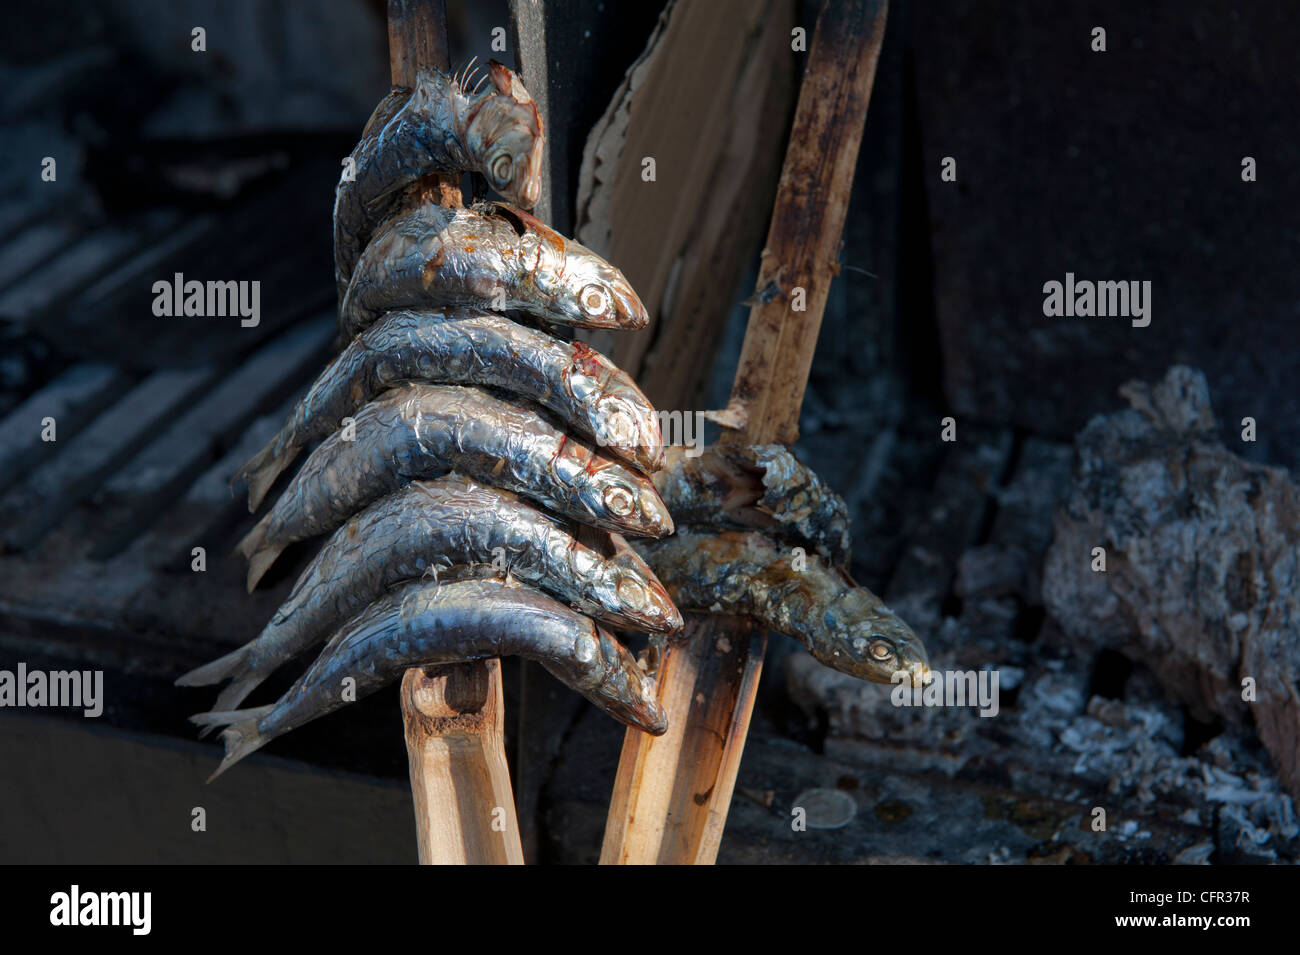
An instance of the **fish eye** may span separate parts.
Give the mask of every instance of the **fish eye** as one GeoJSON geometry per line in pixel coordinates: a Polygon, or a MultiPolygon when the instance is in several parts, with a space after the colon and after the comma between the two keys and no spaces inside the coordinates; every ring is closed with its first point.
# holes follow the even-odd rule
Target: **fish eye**
{"type": "Polygon", "coordinates": [[[616,586],[616,591],[619,597],[631,610],[636,611],[642,609],[647,602],[647,595],[644,587],[640,582],[629,576],[621,576],[616,586]]]}
{"type": "Polygon", "coordinates": [[[606,432],[611,440],[620,444],[625,445],[632,443],[635,438],[636,431],[633,417],[621,401],[612,400],[604,403],[602,410],[606,432]]]}
{"type": "Polygon", "coordinates": [[[885,662],[894,657],[894,652],[893,648],[889,642],[883,639],[877,639],[871,643],[868,649],[869,654],[873,660],[880,662],[885,662]]]}
{"type": "Polygon", "coordinates": [[[589,284],[581,290],[579,297],[580,304],[584,311],[591,315],[598,315],[603,313],[608,309],[610,300],[609,293],[603,286],[596,284],[589,284]]]}
{"type": "Polygon", "coordinates": [[[616,485],[607,489],[603,495],[603,500],[607,508],[616,516],[625,517],[631,514],[635,508],[635,501],[631,492],[625,487],[616,485]]]}
{"type": "Polygon", "coordinates": [[[620,410],[613,413],[609,420],[610,430],[613,437],[622,444],[629,444],[633,437],[633,429],[631,419],[625,412],[620,410]]]}
{"type": "Polygon", "coordinates": [[[509,181],[512,170],[512,161],[509,154],[502,152],[497,155],[492,161],[490,165],[489,171],[494,181],[499,184],[505,184],[509,181]]]}

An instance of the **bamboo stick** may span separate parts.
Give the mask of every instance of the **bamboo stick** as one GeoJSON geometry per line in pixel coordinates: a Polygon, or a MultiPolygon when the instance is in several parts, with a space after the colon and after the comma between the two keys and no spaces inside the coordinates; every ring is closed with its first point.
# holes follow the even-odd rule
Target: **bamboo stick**
{"type": "MultiPolygon", "coordinates": [[[[494,660],[407,670],[402,683],[401,700],[416,822],[419,860],[422,864],[524,864],[504,743],[501,662],[494,660]]],[[[443,0],[388,0],[388,26],[393,86],[413,88],[417,71],[426,65],[446,70],[449,64],[443,0]]],[[[455,177],[433,177],[442,204],[459,206],[462,198],[455,177]]]]}
{"type": "Polygon", "coordinates": [[[446,31],[445,8],[444,0],[388,0],[388,29],[392,86],[400,88],[413,88],[418,69],[430,66],[445,70],[450,62],[446,31]]]}
{"type": "MultiPolygon", "coordinates": [[[[797,422],[830,282],[838,271],[839,246],[885,24],[887,0],[822,3],[800,94],[759,274],[760,302],[752,308],[729,407],[744,425],[724,434],[724,441],[794,443],[797,422]]],[[[712,864],[716,859],[754,703],[766,643],[730,618],[692,617],[684,641],[669,648],[661,663],[660,694],[669,718],[670,733],[659,739],[635,732],[627,733],[609,812],[601,864],[712,864]]]]}
{"type": "Polygon", "coordinates": [[[504,713],[499,659],[477,663],[407,671],[403,678],[401,696],[421,864],[524,864],[508,768],[504,753],[504,713]]]}
{"type": "Polygon", "coordinates": [[[884,32],[887,0],[859,0],[824,5],[810,51],[809,67],[801,89],[766,245],[762,253],[757,287],[760,293],[775,289],[774,297],[753,307],[731,396],[731,404],[747,422],[742,429],[724,433],[724,440],[792,444],[798,437],[798,420],[830,284],[839,271],[839,251],[862,134],[884,32]]]}
{"type": "MultiPolygon", "coordinates": [[[[388,27],[391,80],[393,87],[408,89],[414,87],[419,68],[431,66],[443,70],[450,69],[450,55],[448,49],[444,0],[388,0],[388,27]]],[[[435,174],[426,178],[443,206],[460,207],[462,199],[457,176],[435,174]]]]}
{"type": "Polygon", "coordinates": [[[689,642],[669,649],[662,659],[659,673],[660,701],[669,715],[668,733],[656,739],[633,729],[627,733],[615,783],[599,864],[711,864],[715,859],[730,802],[759,679],[767,637],[744,619],[719,616],[691,617],[689,642]]]}

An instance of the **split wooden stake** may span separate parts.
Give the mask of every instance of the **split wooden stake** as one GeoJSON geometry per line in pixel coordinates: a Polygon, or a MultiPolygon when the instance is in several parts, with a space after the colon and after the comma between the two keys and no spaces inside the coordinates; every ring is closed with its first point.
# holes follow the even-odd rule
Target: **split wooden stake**
{"type": "Polygon", "coordinates": [[[499,659],[484,662],[406,671],[402,684],[401,696],[421,864],[524,864],[504,744],[504,713],[499,659]]]}
{"type": "MultiPolygon", "coordinates": [[[[501,662],[494,660],[407,670],[402,682],[401,701],[416,822],[419,860],[422,864],[524,864],[504,741],[501,662]]],[[[443,0],[388,0],[388,26],[393,86],[413,88],[419,67],[449,68],[443,0]]],[[[455,177],[434,177],[442,204],[459,206],[461,198],[455,177]]]]}
{"type": "MultiPolygon", "coordinates": [[[[838,271],[839,249],[863,128],[884,33],[887,0],[837,0],[822,4],[795,115],[759,273],[760,303],[752,308],[729,407],[746,423],[722,439],[747,443],[792,442],[830,283],[838,271]]],[[[633,730],[626,735],[602,847],[601,864],[713,864],[717,855],[755,699],[767,639],[734,618],[691,617],[684,640],[669,647],[660,664],[660,699],[668,714],[670,732],[659,739],[633,730]]]]}

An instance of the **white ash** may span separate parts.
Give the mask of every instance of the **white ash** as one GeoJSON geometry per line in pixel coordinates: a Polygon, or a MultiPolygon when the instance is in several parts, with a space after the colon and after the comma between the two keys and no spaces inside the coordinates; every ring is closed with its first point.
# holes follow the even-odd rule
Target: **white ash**
{"type": "MultiPolygon", "coordinates": [[[[1291,797],[1282,789],[1265,753],[1243,731],[1229,729],[1188,756],[1181,755],[1185,735],[1181,709],[1162,697],[1116,701],[1087,693],[1088,660],[1039,658],[1028,668],[1007,668],[1024,681],[1013,707],[1003,706],[997,718],[985,719],[970,707],[895,707],[890,700],[891,686],[866,683],[825,668],[801,650],[785,659],[787,693],[813,721],[819,712],[827,716],[831,737],[868,740],[887,748],[889,758],[897,760],[899,750],[944,757],[909,760],[911,766],[956,777],[978,762],[1004,765],[1017,788],[1086,806],[1102,796],[1116,818],[1111,830],[1120,840],[1142,842],[1153,835],[1141,817],[1164,818],[1200,828],[1214,828],[1239,851],[1260,859],[1294,859],[1300,852],[1300,827],[1291,797]]],[[[954,665],[952,653],[932,658],[932,668],[940,671],[954,665]]],[[[1155,691],[1153,683],[1134,678],[1133,687],[1155,691]]],[[[1199,849],[1183,861],[1194,861],[1203,855],[1199,849]]]]}

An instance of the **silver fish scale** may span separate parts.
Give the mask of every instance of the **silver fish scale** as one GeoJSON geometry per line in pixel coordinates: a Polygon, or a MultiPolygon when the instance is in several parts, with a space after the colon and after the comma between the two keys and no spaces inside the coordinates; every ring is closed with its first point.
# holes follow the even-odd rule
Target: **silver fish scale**
{"type": "Polygon", "coordinates": [[[407,306],[480,305],[496,301],[498,288],[507,307],[522,307],[525,301],[518,291],[524,269],[518,250],[519,238],[507,221],[465,209],[451,209],[430,201],[385,223],[359,259],[340,313],[340,329],[347,339],[368,327],[382,312],[407,306]],[[443,264],[430,274],[429,263],[441,254],[443,264]]]}
{"type": "Polygon", "coordinates": [[[647,566],[609,561],[577,541],[566,523],[531,506],[517,496],[455,475],[430,482],[413,482],[355,515],[332,535],[299,578],[290,594],[258,637],[241,648],[238,668],[222,674],[234,680],[218,699],[215,710],[228,710],[239,704],[269,673],[310,647],[323,641],[332,631],[401,581],[428,577],[434,564],[439,572],[455,568],[455,578],[498,576],[492,564],[500,547],[508,574],[615,626],[661,631],[678,625],[670,599],[647,566]],[[623,597],[630,576],[650,599],[648,606],[631,606],[623,597]]]}
{"type": "Polygon", "coordinates": [[[334,214],[336,255],[336,269],[344,284],[376,223],[383,220],[397,202],[402,189],[429,173],[452,172],[474,167],[466,149],[460,141],[451,100],[460,93],[447,75],[436,70],[423,70],[418,76],[415,91],[399,105],[389,99],[380,104],[391,113],[385,122],[360,141],[351,154],[353,178],[341,178],[336,193],[334,214]]]}
{"type": "Polygon", "coordinates": [[[413,582],[379,600],[337,632],[312,666],[258,723],[258,732],[268,740],[346,705],[337,689],[345,676],[355,678],[358,699],[395,680],[406,668],[516,654],[539,662],[552,673],[623,723],[662,733],[666,719],[655,698],[653,685],[627,650],[586,618],[531,589],[493,581],[467,581],[440,585],[427,582],[413,582]]]}
{"type": "MultiPolygon", "coordinates": [[[[361,141],[351,154],[353,178],[342,178],[337,189],[334,214],[336,279],[341,302],[359,255],[376,227],[402,202],[407,189],[429,173],[473,170],[483,173],[502,196],[526,206],[536,201],[540,190],[540,142],[544,131],[536,106],[525,96],[522,100],[490,83],[481,92],[465,94],[453,77],[431,68],[419,71],[411,96],[399,105],[391,95],[372,116],[361,141]],[[507,179],[494,178],[491,166],[495,156],[509,157],[510,171],[507,179]]],[[[510,73],[511,87],[517,81],[510,73]]]]}
{"type": "Polygon", "coordinates": [[[649,481],[628,468],[601,456],[537,416],[472,387],[409,385],[386,393],[357,413],[355,441],[335,434],[313,452],[268,516],[266,540],[288,543],[332,530],[358,510],[410,479],[437,476],[453,469],[487,483],[516,492],[579,520],[609,529],[644,534],[658,532],[653,525],[658,515],[635,514],[621,519],[603,509],[604,490],[613,483],[650,493],[652,504],[658,500],[649,481]]]}
{"type": "Polygon", "coordinates": [[[591,250],[554,232],[524,213],[500,203],[480,203],[467,208],[448,208],[428,199],[392,219],[378,231],[358,260],[340,311],[341,339],[349,340],[371,325],[381,313],[399,308],[464,306],[523,311],[551,322],[585,328],[640,328],[647,320],[644,306],[622,273],[591,250]],[[592,289],[595,305],[584,301],[583,292],[592,289]]]}
{"type": "Polygon", "coordinates": [[[449,78],[435,70],[421,74],[418,89],[399,104],[388,98],[379,107],[391,112],[386,121],[359,142],[351,154],[353,179],[341,178],[336,192],[334,213],[336,272],[340,282],[340,300],[359,254],[374,228],[397,201],[401,189],[428,173],[453,171],[467,167],[468,157],[456,139],[454,122],[449,110],[450,97],[454,94],[449,78]],[[410,122],[411,115],[421,117],[435,135],[423,135],[418,122],[410,122]],[[423,139],[429,141],[420,145],[433,148],[427,152],[412,152],[406,147],[423,139]],[[412,166],[410,157],[418,157],[420,164],[412,166]]]}

